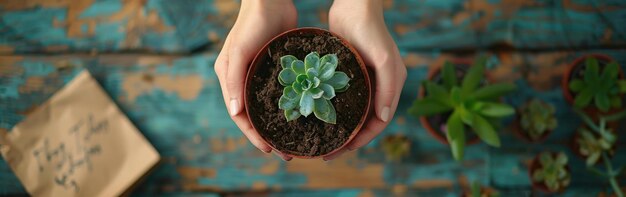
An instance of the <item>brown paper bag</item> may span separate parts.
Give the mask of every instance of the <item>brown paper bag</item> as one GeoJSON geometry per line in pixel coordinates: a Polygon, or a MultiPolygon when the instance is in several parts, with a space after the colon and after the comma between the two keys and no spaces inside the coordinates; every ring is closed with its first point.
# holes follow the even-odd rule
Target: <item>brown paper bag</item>
{"type": "Polygon", "coordinates": [[[2,155],[29,193],[34,196],[119,196],[158,162],[159,156],[156,151],[112,101],[109,97],[87,71],[83,71],[23,121],[19,123],[7,134],[0,139],[2,155]]]}

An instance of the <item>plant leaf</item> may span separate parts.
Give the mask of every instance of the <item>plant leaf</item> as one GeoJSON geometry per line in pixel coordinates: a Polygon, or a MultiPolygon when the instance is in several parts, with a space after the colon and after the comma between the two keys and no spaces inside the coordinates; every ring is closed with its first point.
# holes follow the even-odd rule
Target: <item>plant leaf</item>
{"type": "Polygon", "coordinates": [[[319,55],[317,52],[310,52],[305,58],[305,62],[304,60],[306,70],[308,71],[310,69],[318,70],[320,66],[319,55]]]}
{"type": "Polygon", "coordinates": [[[443,82],[445,87],[447,90],[451,90],[452,87],[457,86],[458,83],[454,66],[448,61],[446,61],[442,69],[443,82]]]}
{"type": "Polygon", "coordinates": [[[585,87],[585,83],[581,80],[579,79],[575,79],[571,81],[570,80],[569,86],[570,90],[574,92],[578,92],[582,91],[585,87]]]}
{"type": "Polygon", "coordinates": [[[293,87],[289,86],[283,89],[283,93],[282,95],[287,97],[288,98],[299,98],[299,96],[297,92],[295,91],[293,87]]]}
{"type": "Polygon", "coordinates": [[[515,109],[511,106],[506,104],[496,103],[491,102],[487,103],[484,103],[483,107],[480,112],[480,114],[490,117],[503,117],[507,116],[512,115],[515,113],[515,109]]]}
{"type": "Polygon", "coordinates": [[[447,130],[446,134],[448,142],[449,142],[454,159],[458,161],[462,159],[464,154],[465,136],[464,132],[464,128],[459,112],[454,112],[448,119],[446,125],[447,130]]]}
{"type": "Polygon", "coordinates": [[[347,91],[347,90],[350,86],[350,84],[348,84],[342,88],[338,89],[334,89],[336,90],[334,91],[339,93],[347,91]]]}
{"type": "Polygon", "coordinates": [[[618,66],[617,62],[611,62],[604,67],[602,75],[602,79],[615,79],[618,77],[619,71],[619,64],[618,66]]]}
{"type": "Polygon", "coordinates": [[[300,117],[302,115],[298,112],[300,111],[294,110],[284,110],[284,114],[287,120],[287,121],[291,121],[296,119],[300,117]]]}
{"type": "Polygon", "coordinates": [[[306,76],[311,79],[311,78],[319,76],[318,75],[318,73],[316,69],[314,68],[308,68],[306,72],[306,76]]]}
{"type": "Polygon", "coordinates": [[[452,106],[457,106],[462,104],[463,102],[462,98],[461,97],[461,89],[457,87],[453,87],[450,94],[450,102],[452,106]]]}
{"type": "Polygon", "coordinates": [[[338,58],[336,54],[325,54],[320,60],[320,65],[324,65],[328,63],[330,63],[334,65],[338,65],[338,58]]]}
{"type": "Polygon", "coordinates": [[[350,79],[344,72],[337,71],[329,80],[325,81],[325,83],[330,85],[334,88],[337,89],[341,89],[345,87],[348,83],[350,79]]]}
{"type": "Polygon", "coordinates": [[[293,60],[291,67],[295,73],[299,75],[303,74],[307,74],[304,72],[306,72],[304,64],[304,62],[300,60],[295,60],[294,62],[293,60]]]}
{"type": "Polygon", "coordinates": [[[462,93],[464,95],[470,95],[472,91],[473,91],[480,85],[481,81],[483,78],[486,61],[486,58],[482,57],[483,58],[478,58],[475,62],[469,69],[464,78],[461,85],[462,93]]]}
{"type": "Polygon", "coordinates": [[[284,68],[279,74],[279,83],[280,81],[282,85],[287,86],[291,85],[296,79],[297,75],[293,70],[289,68],[284,68]],[[283,83],[285,84],[282,84],[283,83]]]}
{"type": "Polygon", "coordinates": [[[299,110],[302,115],[306,117],[311,114],[314,108],[314,100],[310,91],[304,91],[300,100],[299,106],[300,106],[299,110]]]}
{"type": "Polygon", "coordinates": [[[449,101],[450,94],[448,93],[444,87],[440,85],[433,82],[428,81],[424,81],[423,84],[425,88],[426,92],[428,96],[427,97],[435,99],[439,101],[443,104],[452,105],[449,101]]]}
{"type": "Polygon", "coordinates": [[[322,89],[317,88],[313,88],[309,90],[312,95],[313,100],[314,99],[318,99],[321,98],[324,92],[325,91],[320,90],[322,89]]]}
{"type": "Polygon", "coordinates": [[[414,101],[412,106],[409,108],[408,112],[412,115],[417,117],[424,116],[431,116],[436,114],[440,114],[452,110],[450,106],[443,104],[436,100],[431,98],[425,98],[421,100],[416,100],[414,101]]]}
{"type": "Polygon", "coordinates": [[[323,97],[328,100],[329,100],[335,97],[335,92],[334,88],[330,85],[323,83],[322,82],[319,86],[320,89],[323,90],[323,97]]]}
{"type": "Polygon", "coordinates": [[[610,99],[610,103],[611,107],[616,108],[621,108],[622,104],[622,98],[621,100],[620,96],[612,96],[610,99]]]}
{"type": "Polygon", "coordinates": [[[299,95],[301,95],[303,92],[303,88],[300,83],[293,83],[292,86],[292,88],[294,91],[295,92],[299,95]]]}
{"type": "Polygon", "coordinates": [[[472,126],[473,131],[477,134],[480,139],[485,142],[489,145],[496,147],[500,147],[500,140],[498,135],[491,124],[484,118],[480,115],[476,115],[474,118],[474,123],[472,126]]]}
{"type": "Polygon", "coordinates": [[[584,78],[585,82],[589,83],[597,80],[599,76],[599,65],[597,59],[591,57],[586,59],[586,65],[584,73],[584,78]]]}
{"type": "Polygon", "coordinates": [[[588,89],[585,89],[577,95],[576,96],[574,102],[574,106],[579,108],[583,108],[589,105],[589,104],[592,100],[593,96],[593,90],[590,88],[586,88],[588,89]]]}
{"type": "Polygon", "coordinates": [[[286,110],[290,110],[295,108],[298,106],[300,99],[299,97],[295,98],[290,98],[285,95],[282,95],[279,100],[279,109],[286,110]]]}
{"type": "Polygon", "coordinates": [[[470,111],[469,111],[462,105],[459,106],[455,108],[455,112],[458,111],[460,115],[461,119],[465,124],[470,126],[473,125],[474,118],[475,114],[474,114],[470,111]]]}
{"type": "Polygon", "coordinates": [[[516,88],[517,87],[513,84],[509,83],[500,83],[502,84],[497,84],[489,85],[479,88],[479,89],[472,93],[470,93],[470,99],[480,100],[487,99],[495,99],[500,97],[515,90],[516,88]]]}
{"type": "Polygon", "coordinates": [[[605,94],[596,94],[594,99],[595,99],[596,108],[597,106],[599,110],[600,108],[600,111],[605,112],[609,110],[611,105],[610,101],[607,95],[605,94]]]}
{"type": "Polygon", "coordinates": [[[284,69],[287,68],[291,68],[292,62],[298,59],[295,56],[291,55],[285,55],[280,58],[281,67],[284,69]]]}
{"type": "Polygon", "coordinates": [[[337,65],[337,64],[326,63],[321,67],[319,76],[320,80],[325,81],[330,79],[334,75],[337,65]]]}
{"type": "Polygon", "coordinates": [[[315,102],[314,100],[315,104],[314,114],[317,118],[327,123],[334,124],[336,124],[336,112],[333,105],[332,104],[329,100],[323,99],[316,99],[315,102]]]}

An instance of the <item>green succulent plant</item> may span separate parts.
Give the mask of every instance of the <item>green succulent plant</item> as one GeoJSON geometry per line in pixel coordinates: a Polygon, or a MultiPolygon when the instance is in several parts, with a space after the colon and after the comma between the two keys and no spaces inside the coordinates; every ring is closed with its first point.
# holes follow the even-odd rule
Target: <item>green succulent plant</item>
{"type": "Polygon", "coordinates": [[[587,157],[586,161],[588,168],[588,170],[601,177],[606,178],[609,182],[616,196],[621,197],[625,197],[617,181],[617,178],[624,169],[624,165],[615,168],[609,158],[609,154],[612,154],[614,150],[612,148],[616,141],[617,136],[613,133],[607,125],[608,122],[617,121],[625,117],[626,117],[626,111],[604,116],[600,116],[597,123],[590,117],[582,111],[578,109],[573,110],[579,115],[587,127],[583,130],[579,130],[580,138],[576,140],[580,147],[580,152],[587,157]],[[600,156],[604,164],[604,172],[598,169],[593,166],[598,160],[600,156]],[[592,131],[595,134],[591,134],[592,131]]]}
{"type": "Polygon", "coordinates": [[[555,107],[550,104],[538,99],[533,99],[523,105],[519,108],[520,116],[520,123],[522,128],[528,135],[532,140],[536,140],[542,136],[546,132],[553,130],[557,127],[557,120],[554,115],[555,113],[555,107]]]}
{"type": "Polygon", "coordinates": [[[586,157],[586,162],[587,166],[591,166],[597,163],[600,158],[601,160],[602,153],[605,151],[612,155],[613,149],[612,149],[617,139],[615,135],[609,130],[607,132],[603,132],[603,134],[596,137],[590,130],[585,127],[578,128],[579,137],[575,140],[579,145],[579,151],[582,155],[586,157]]]}
{"type": "Polygon", "coordinates": [[[576,94],[574,102],[574,106],[580,108],[584,108],[588,106],[593,102],[597,108],[603,112],[607,111],[611,108],[620,108],[622,105],[622,101],[620,95],[621,94],[626,92],[626,80],[619,80],[619,65],[615,62],[608,63],[600,74],[600,68],[598,60],[595,58],[590,57],[585,60],[584,75],[582,79],[572,79],[569,84],[569,89],[576,94]]]}
{"type": "Polygon", "coordinates": [[[319,119],[327,123],[336,124],[336,112],[331,100],[337,93],[346,91],[350,87],[348,83],[350,79],[344,72],[336,71],[338,64],[338,59],[336,54],[327,54],[320,58],[318,52],[312,52],[305,56],[304,61],[298,60],[294,55],[287,55],[280,58],[280,62],[282,69],[278,78],[279,83],[285,87],[278,103],[279,109],[284,110],[284,115],[288,122],[298,118],[302,115],[306,117],[312,113],[319,119]]]}
{"type": "Polygon", "coordinates": [[[423,86],[426,91],[425,97],[415,101],[408,111],[411,114],[415,116],[430,116],[440,114],[451,114],[446,121],[445,134],[450,145],[453,156],[456,160],[462,159],[465,142],[465,129],[467,125],[483,142],[495,147],[500,147],[500,140],[495,128],[499,118],[511,115],[515,113],[515,109],[509,105],[497,102],[501,96],[514,90],[515,86],[511,83],[489,84],[485,84],[484,76],[484,72],[486,65],[486,58],[478,58],[468,70],[463,79],[457,79],[455,68],[451,63],[447,62],[441,70],[442,84],[430,81],[424,81],[423,86]]]}
{"type": "Polygon", "coordinates": [[[384,138],[382,142],[382,147],[385,153],[387,159],[393,161],[398,161],[409,154],[410,152],[410,148],[411,142],[408,137],[407,137],[403,135],[389,135],[384,138]]]}
{"type": "Polygon", "coordinates": [[[554,192],[559,191],[567,187],[571,181],[571,177],[569,172],[566,168],[568,162],[568,158],[564,153],[560,152],[553,156],[553,154],[548,152],[542,152],[539,157],[540,167],[535,170],[532,174],[532,178],[534,182],[538,182],[544,184],[550,191],[554,192]]]}

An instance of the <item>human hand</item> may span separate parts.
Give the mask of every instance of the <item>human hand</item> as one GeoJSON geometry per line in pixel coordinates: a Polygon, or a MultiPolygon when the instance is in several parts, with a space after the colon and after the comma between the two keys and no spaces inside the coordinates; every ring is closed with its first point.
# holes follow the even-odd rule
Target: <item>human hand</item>
{"type": "Polygon", "coordinates": [[[323,158],[325,160],[331,160],[337,157],[347,150],[352,150],[357,149],[367,144],[382,131],[388,124],[396,110],[399,98],[407,73],[406,68],[402,60],[397,47],[384,22],[382,0],[335,0],[329,12],[329,22],[330,30],[348,40],[356,49],[363,58],[367,66],[375,72],[374,102],[376,118],[372,118],[365,122],[362,129],[348,145],[341,150],[334,153],[323,158]]]}
{"type": "MultiPolygon", "coordinates": [[[[266,144],[259,134],[252,126],[248,119],[247,113],[242,113],[244,107],[243,94],[246,75],[249,65],[258,51],[264,44],[275,36],[285,31],[296,27],[297,23],[297,12],[291,0],[274,0],[270,1],[242,0],[240,10],[236,21],[225,41],[221,51],[216,60],[214,68],[218,78],[226,106],[232,119],[252,144],[262,151],[268,153],[272,151],[271,147],[266,144]]],[[[288,161],[292,158],[275,151],[282,159],[288,161]]]]}

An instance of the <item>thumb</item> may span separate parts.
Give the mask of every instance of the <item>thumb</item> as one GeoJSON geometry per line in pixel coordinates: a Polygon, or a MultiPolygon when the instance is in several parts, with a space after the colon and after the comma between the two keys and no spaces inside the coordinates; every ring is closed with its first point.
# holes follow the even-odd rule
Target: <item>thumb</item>
{"type": "Polygon", "coordinates": [[[394,65],[386,65],[390,61],[383,61],[385,63],[374,66],[375,80],[375,96],[374,101],[375,105],[375,109],[378,119],[384,122],[388,122],[392,116],[392,109],[393,103],[397,94],[397,87],[396,82],[395,69],[394,65]]]}
{"type": "Polygon", "coordinates": [[[230,96],[228,104],[229,112],[230,116],[235,116],[239,114],[242,110],[244,105],[243,102],[243,96],[244,86],[248,64],[250,53],[237,46],[229,49],[229,62],[227,70],[226,83],[226,87],[230,96]]]}

